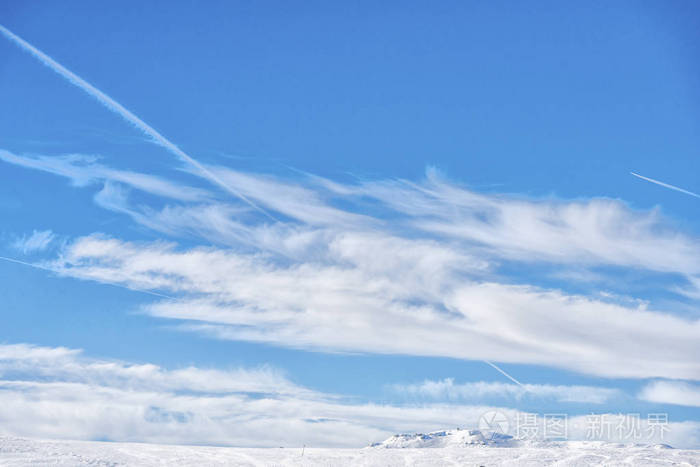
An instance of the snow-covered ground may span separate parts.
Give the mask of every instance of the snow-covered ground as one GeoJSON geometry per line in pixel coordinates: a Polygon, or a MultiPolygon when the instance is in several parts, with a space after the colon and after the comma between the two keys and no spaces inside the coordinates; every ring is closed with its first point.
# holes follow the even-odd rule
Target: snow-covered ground
{"type": "Polygon", "coordinates": [[[0,466],[84,465],[101,466],[133,465],[138,466],[174,465],[181,466],[278,466],[282,465],[317,466],[497,466],[586,466],[590,465],[643,466],[657,465],[700,466],[700,450],[679,450],[661,446],[640,446],[593,442],[557,442],[521,443],[511,440],[486,437],[477,433],[461,430],[457,432],[438,432],[425,435],[403,435],[392,437],[382,443],[363,449],[279,448],[239,448],[77,441],[39,440],[0,436],[0,466]],[[503,448],[503,442],[511,446],[503,448]],[[423,447],[404,447],[410,445],[423,447]]]}

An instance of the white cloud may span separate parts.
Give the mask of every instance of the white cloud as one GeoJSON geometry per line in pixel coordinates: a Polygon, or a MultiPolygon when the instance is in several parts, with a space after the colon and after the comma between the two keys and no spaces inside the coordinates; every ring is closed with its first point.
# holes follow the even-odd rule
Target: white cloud
{"type": "Polygon", "coordinates": [[[15,377],[19,375],[42,379],[53,379],[66,383],[79,383],[111,386],[126,389],[134,388],[140,390],[159,391],[217,393],[233,393],[242,392],[284,395],[309,395],[312,393],[289,382],[282,374],[269,368],[260,368],[253,370],[236,369],[227,371],[189,367],[169,371],[152,364],[130,364],[118,361],[100,361],[83,358],[80,351],[60,347],[56,348],[40,347],[23,344],[0,345],[0,376],[11,374],[15,377]]]}
{"type": "Polygon", "coordinates": [[[0,148],[0,160],[24,167],[48,172],[68,178],[77,186],[85,186],[105,181],[116,182],[159,196],[189,202],[203,201],[210,197],[206,190],[176,184],[156,176],[141,173],[110,168],[96,162],[98,157],[75,154],[60,156],[41,156],[33,157],[16,155],[0,148]]]}
{"type": "Polygon", "coordinates": [[[613,388],[540,384],[527,384],[519,385],[507,383],[489,382],[484,381],[455,384],[452,378],[435,381],[427,380],[417,384],[399,384],[390,386],[391,389],[399,394],[413,398],[452,401],[458,400],[475,401],[491,397],[507,398],[519,400],[525,398],[534,398],[554,400],[560,402],[574,402],[594,404],[602,404],[622,395],[620,391],[613,388]]]}
{"type": "MultiPolygon", "coordinates": [[[[0,433],[5,435],[68,439],[105,439],[127,441],[245,446],[314,446],[361,447],[399,432],[424,432],[453,427],[476,428],[481,415],[491,410],[500,410],[514,422],[520,413],[513,409],[461,404],[423,404],[419,406],[404,406],[354,403],[338,396],[319,393],[294,384],[278,372],[267,368],[221,370],[192,367],[170,370],[151,364],[133,364],[116,361],[91,359],[72,349],[20,345],[0,345],[0,433]]],[[[664,439],[653,433],[635,441],[647,443],[667,442],[679,447],[700,446],[700,423],[670,421],[664,439]]],[[[569,419],[569,439],[586,439],[589,424],[585,417],[576,416],[569,419]]],[[[612,432],[596,438],[615,440],[616,433],[612,432]]],[[[611,423],[617,416],[608,414],[611,423]]],[[[647,428],[643,419],[641,429],[647,428]]]]}
{"type": "MultiPolygon", "coordinates": [[[[665,275],[674,286],[661,288],[692,296],[694,284],[700,284],[700,243],[697,238],[673,229],[657,211],[634,211],[621,202],[604,199],[584,201],[525,200],[511,196],[479,194],[443,180],[430,170],[422,183],[395,180],[344,184],[309,176],[294,184],[267,176],[246,174],[219,167],[208,167],[218,178],[238,188],[244,197],[285,217],[285,221],[254,220],[249,207],[236,199],[228,201],[170,196],[179,203],[162,207],[131,205],[125,180],[109,176],[95,198],[99,205],[131,216],[134,221],[164,234],[204,239],[216,246],[183,250],[167,243],[131,243],[99,236],[82,237],[68,246],[51,268],[79,278],[109,282],[178,296],[180,300],[155,302],[145,310],[152,315],[184,321],[182,328],[208,333],[215,337],[256,341],[317,350],[409,354],[549,365],[602,376],[698,379],[700,362],[690,357],[700,352],[698,315],[673,313],[674,308],[660,309],[652,302],[611,294],[582,295],[538,287],[535,273],[527,277],[530,284],[500,268],[500,262],[548,263],[547,274],[577,285],[565,272],[586,273],[589,267],[606,266],[665,275]]],[[[594,272],[613,289],[617,278],[600,268],[594,272]]],[[[28,164],[27,158],[13,158],[14,163],[28,164]]],[[[179,187],[169,186],[162,196],[179,187]]]]}
{"type": "Polygon", "coordinates": [[[400,181],[366,183],[356,188],[356,193],[375,198],[395,210],[409,216],[412,225],[421,230],[471,242],[487,247],[492,255],[513,260],[560,263],[616,265],[692,275],[700,274],[700,243],[697,238],[685,236],[670,228],[657,211],[646,212],[630,210],[623,202],[607,199],[596,199],[584,201],[529,200],[508,196],[478,194],[445,181],[435,171],[429,171],[425,183],[421,185],[400,181]]]}
{"type": "Polygon", "coordinates": [[[644,400],[657,403],[700,407],[700,385],[679,381],[655,381],[646,385],[639,393],[638,398],[644,400]]]}
{"type": "Polygon", "coordinates": [[[34,230],[31,235],[26,235],[19,238],[12,243],[12,246],[16,249],[23,252],[25,254],[43,251],[46,250],[56,237],[51,230],[46,230],[40,231],[34,230]]]}
{"type": "Polygon", "coordinates": [[[438,356],[555,366],[603,376],[697,379],[700,374],[700,363],[693,356],[700,352],[700,322],[662,312],[527,286],[509,285],[469,278],[483,273],[484,263],[433,241],[385,238],[346,233],[319,245],[315,261],[279,263],[267,255],[242,253],[211,247],[181,251],[166,243],[135,244],[98,236],[83,237],[70,245],[50,268],[74,277],[120,284],[132,288],[166,292],[181,298],[153,303],[145,309],[151,315],[187,321],[187,327],[224,338],[266,342],[287,346],[323,350],[438,356]]]}
{"type": "Polygon", "coordinates": [[[273,178],[255,174],[246,174],[223,167],[217,167],[210,170],[226,182],[234,186],[247,197],[256,200],[266,207],[298,221],[312,225],[331,225],[335,227],[377,223],[378,221],[369,217],[330,206],[320,191],[304,187],[297,183],[287,183],[273,178]]]}
{"type": "MultiPolygon", "coordinates": [[[[527,262],[547,262],[580,269],[584,266],[609,265],[685,275],[691,281],[700,275],[700,243],[696,237],[680,233],[657,211],[634,211],[620,201],[602,198],[585,201],[562,201],[550,199],[528,200],[512,196],[480,194],[444,180],[433,170],[428,170],[426,179],[420,183],[396,180],[343,184],[311,175],[289,182],[264,175],[248,174],[222,167],[208,166],[207,170],[246,198],[286,217],[286,221],[238,224],[250,207],[234,199],[226,203],[215,201],[207,191],[170,182],[159,177],[114,169],[98,164],[92,156],[27,157],[0,150],[0,160],[65,176],[82,185],[102,181],[122,184],[192,205],[166,208],[160,213],[147,206],[129,207],[126,198],[120,200],[120,210],[152,228],[170,233],[196,231],[223,244],[255,239],[257,248],[274,248],[264,237],[271,228],[287,233],[291,230],[367,231],[436,238],[442,242],[451,241],[480,254],[499,259],[527,262]],[[218,220],[211,219],[202,229],[198,213],[207,206],[219,209],[218,220]]],[[[105,207],[114,208],[114,203],[107,203],[105,207]]]]}

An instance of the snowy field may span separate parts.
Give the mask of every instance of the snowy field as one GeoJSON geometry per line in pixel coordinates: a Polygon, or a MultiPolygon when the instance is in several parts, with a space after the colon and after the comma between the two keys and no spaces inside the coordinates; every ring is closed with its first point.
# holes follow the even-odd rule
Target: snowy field
{"type": "Polygon", "coordinates": [[[646,466],[700,466],[700,451],[671,449],[660,446],[628,446],[596,442],[551,443],[525,447],[498,447],[478,445],[440,448],[412,448],[392,449],[381,446],[361,449],[304,449],[290,448],[236,448],[101,442],[36,440],[10,437],[0,437],[0,466],[38,466],[53,465],[80,466],[84,465],[101,466],[135,465],[142,466],[170,465],[185,466],[287,466],[455,466],[544,466],[548,465],[567,466],[607,465],[646,466]]]}

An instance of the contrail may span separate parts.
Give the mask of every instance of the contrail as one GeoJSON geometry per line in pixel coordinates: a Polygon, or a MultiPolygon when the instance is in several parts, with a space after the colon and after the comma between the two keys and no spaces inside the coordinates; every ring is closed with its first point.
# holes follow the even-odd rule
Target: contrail
{"type": "MultiPolygon", "coordinates": [[[[93,279],[97,282],[133,291],[144,293],[162,298],[173,300],[178,300],[173,297],[148,290],[138,289],[126,286],[113,282],[101,280],[93,279]]],[[[51,268],[37,264],[31,263],[8,257],[0,256],[0,260],[22,265],[59,274],[62,272],[56,269],[51,268]]]]}
{"type": "Polygon", "coordinates": [[[652,183],[674,190],[700,199],[700,195],[695,193],[675,186],[653,179],[643,176],[633,172],[629,173],[634,176],[652,183]]]}
{"type": "Polygon", "coordinates": [[[163,147],[182,160],[197,169],[203,176],[235,196],[240,198],[252,207],[274,220],[275,218],[244,195],[227,184],[199,162],[187,154],[149,125],[109,96],[72,72],[35,47],[18,36],[0,24],[0,33],[20,47],[31,54],[45,65],[88,94],[96,99],[109,110],[117,114],[136,128],[151,138],[153,142],[163,147]]]}
{"type": "Polygon", "coordinates": [[[496,365],[489,361],[485,360],[482,361],[486,363],[495,369],[503,375],[518,385],[526,391],[529,391],[526,386],[513,377],[496,365]]]}

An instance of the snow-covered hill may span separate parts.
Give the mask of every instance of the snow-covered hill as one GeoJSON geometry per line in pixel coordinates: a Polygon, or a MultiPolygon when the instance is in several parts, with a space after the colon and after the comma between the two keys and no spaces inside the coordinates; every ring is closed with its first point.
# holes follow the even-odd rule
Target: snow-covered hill
{"type": "Polygon", "coordinates": [[[371,444],[371,447],[380,448],[440,448],[474,446],[511,447],[523,445],[521,441],[516,440],[511,436],[494,432],[489,432],[483,433],[478,430],[466,430],[456,429],[454,430],[446,430],[433,432],[425,434],[420,433],[416,434],[397,434],[380,443],[371,444]]]}
{"type": "Polygon", "coordinates": [[[700,451],[680,450],[649,446],[628,446],[597,442],[570,442],[550,443],[534,446],[501,447],[497,444],[479,444],[478,436],[459,433],[468,442],[474,436],[475,443],[450,445],[458,436],[436,436],[434,432],[430,437],[434,442],[431,448],[384,449],[373,447],[362,449],[330,449],[272,448],[266,449],[160,445],[152,444],[36,440],[0,436],[0,466],[88,466],[170,466],[280,466],[438,466],[579,466],[602,465],[628,466],[700,466],[700,451]],[[448,443],[447,447],[434,448],[441,442],[448,443]]]}

